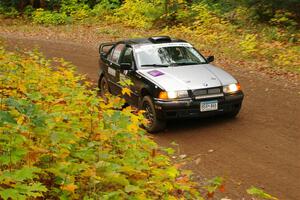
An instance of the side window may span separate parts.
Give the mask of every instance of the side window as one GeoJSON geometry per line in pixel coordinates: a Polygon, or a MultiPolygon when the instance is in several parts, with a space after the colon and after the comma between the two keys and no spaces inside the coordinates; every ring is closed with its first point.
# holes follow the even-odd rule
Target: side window
{"type": "Polygon", "coordinates": [[[114,49],[111,56],[109,60],[115,63],[118,63],[121,53],[125,46],[125,44],[118,44],[114,49]]]}
{"type": "Polygon", "coordinates": [[[120,63],[130,63],[132,66],[133,60],[133,51],[131,47],[127,47],[124,52],[121,58],[120,63]]]}
{"type": "Polygon", "coordinates": [[[110,62],[111,61],[113,52],[114,52],[114,48],[112,48],[109,52],[107,56],[107,58],[110,62]]]}

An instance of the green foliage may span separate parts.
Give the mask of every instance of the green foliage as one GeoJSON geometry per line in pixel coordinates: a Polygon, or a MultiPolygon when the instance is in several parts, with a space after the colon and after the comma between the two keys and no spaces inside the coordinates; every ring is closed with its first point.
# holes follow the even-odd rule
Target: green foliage
{"type": "Polygon", "coordinates": [[[73,18],[71,19],[77,20],[81,20],[85,19],[89,17],[91,11],[88,6],[84,6],[80,8],[75,11],[72,12],[70,16],[73,18]]]}
{"type": "Polygon", "coordinates": [[[41,197],[43,196],[43,192],[46,192],[47,190],[45,186],[41,185],[41,183],[25,184],[20,184],[18,183],[13,186],[13,187],[8,189],[4,189],[0,190],[0,195],[4,200],[11,199],[25,200],[29,198],[29,197],[34,198],[41,197]]]}
{"type": "Polygon", "coordinates": [[[102,1],[94,6],[91,12],[94,16],[104,17],[104,16],[109,14],[113,12],[112,11],[120,6],[120,1],[118,0],[102,0],[102,1]]]}
{"type": "Polygon", "coordinates": [[[7,7],[0,4],[0,17],[1,15],[4,16],[6,18],[16,18],[19,14],[19,13],[16,8],[12,7],[7,7]]]}
{"type": "Polygon", "coordinates": [[[269,194],[268,194],[264,191],[263,190],[252,186],[251,188],[247,189],[247,193],[253,196],[265,199],[278,200],[278,198],[274,197],[269,194]]]}
{"type": "Polygon", "coordinates": [[[216,24],[221,23],[221,19],[219,18],[211,12],[209,8],[206,4],[200,3],[201,4],[196,4],[192,5],[191,9],[194,16],[193,17],[194,21],[195,20],[194,24],[198,26],[202,26],[207,27],[212,26],[216,24]]]}
{"type": "Polygon", "coordinates": [[[23,13],[25,16],[30,18],[34,12],[34,8],[30,5],[26,6],[23,13]]]}
{"type": "Polygon", "coordinates": [[[182,0],[174,0],[170,1],[158,0],[151,1],[147,0],[127,0],[125,1],[115,0],[37,0],[33,1],[23,0],[1,0],[0,6],[11,9],[4,12],[13,17],[19,14],[15,11],[23,12],[25,7],[29,5],[35,8],[42,8],[46,10],[65,13],[69,16],[73,15],[80,20],[90,16],[90,10],[96,16],[121,6],[121,10],[116,11],[123,20],[127,20],[129,25],[145,27],[151,26],[154,20],[161,19],[170,24],[181,22],[188,22],[191,20],[187,17],[191,9],[191,5],[204,5],[208,7],[208,10],[222,18],[225,18],[231,22],[246,26],[248,23],[257,22],[270,23],[276,26],[295,29],[300,26],[298,24],[300,17],[298,10],[300,4],[299,0],[288,0],[284,1],[268,0],[264,0],[260,1],[256,0],[241,0],[243,1],[225,0],[212,1],[206,0],[196,0],[192,1],[182,0]],[[123,15],[128,12],[129,16],[123,15]],[[140,19],[143,22],[138,23],[140,19]],[[134,20],[135,17],[139,18],[134,20]]]}
{"type": "MultiPolygon", "coordinates": [[[[274,6],[267,2],[263,5],[259,2],[254,0],[244,1],[239,2],[230,0],[222,1],[224,0],[216,1],[201,0],[194,2],[183,0],[167,1],[157,0],[153,1],[143,0],[127,0],[122,2],[118,0],[68,0],[60,1],[56,1],[46,2],[45,9],[34,9],[30,5],[23,9],[23,14],[28,18],[32,19],[35,24],[57,25],[71,23],[76,23],[82,21],[86,23],[93,23],[97,20],[106,20],[113,23],[117,22],[126,25],[139,28],[164,27],[162,34],[167,34],[175,37],[188,39],[197,45],[198,49],[216,52],[222,52],[227,58],[231,57],[234,59],[241,58],[250,60],[259,57],[266,61],[265,65],[278,68],[283,68],[294,71],[299,71],[299,52],[295,47],[299,46],[299,39],[300,35],[297,22],[298,14],[284,7],[280,8],[274,2],[274,6]],[[266,6],[263,12],[268,13],[269,17],[263,20],[264,24],[260,23],[262,16],[258,16],[256,6],[266,6]]],[[[13,4],[7,3],[1,4],[4,16],[16,16],[16,9],[12,9],[12,12],[7,12],[3,6],[14,6],[18,5],[18,0],[13,4]]],[[[116,37],[120,37],[121,32],[119,30],[107,29],[101,29],[97,33],[114,35],[116,37]]],[[[132,33],[131,36],[140,36],[140,34],[132,33]]],[[[287,2],[292,5],[292,0],[287,2]]]]}
{"type": "Polygon", "coordinates": [[[150,28],[154,22],[155,20],[159,19],[163,12],[163,9],[161,4],[159,0],[152,1],[150,2],[142,0],[125,0],[125,2],[120,8],[116,10],[113,17],[108,17],[108,19],[111,19],[115,21],[122,22],[127,25],[144,28],[150,28]]]}
{"type": "Polygon", "coordinates": [[[247,55],[257,52],[257,36],[253,34],[246,34],[244,38],[240,43],[240,47],[242,48],[242,53],[245,53],[243,54],[247,55]]]}
{"type": "Polygon", "coordinates": [[[89,17],[91,10],[87,4],[86,5],[84,1],[72,0],[68,0],[66,1],[62,1],[60,9],[60,13],[64,13],[69,16],[74,20],[82,20],[88,17],[89,17]]]}
{"type": "Polygon", "coordinates": [[[84,4],[84,2],[76,0],[68,0],[66,1],[62,1],[60,5],[60,12],[67,13],[65,14],[70,15],[78,10],[85,9],[89,8],[88,7],[88,6],[84,4]]]}
{"type": "MultiPolygon", "coordinates": [[[[196,199],[200,196],[187,175],[182,179],[183,174],[175,167],[171,165],[168,157],[162,154],[156,144],[145,135],[145,131],[139,127],[144,120],[142,112],[138,112],[130,107],[120,110],[125,101],[118,97],[111,97],[107,105],[102,99],[97,97],[97,91],[91,88],[90,83],[85,81],[84,76],[75,76],[73,66],[62,60],[58,59],[54,60],[55,66],[50,65],[53,61],[46,59],[37,52],[29,52],[23,55],[5,51],[1,46],[0,51],[0,167],[0,198],[5,199],[32,199],[40,197],[47,199],[177,199],[196,199]]],[[[130,81],[125,83],[130,86],[130,81]]]]}
{"type": "Polygon", "coordinates": [[[244,0],[243,4],[256,10],[255,15],[261,20],[265,20],[267,21],[273,17],[278,10],[283,10],[287,12],[290,12],[299,16],[298,7],[300,3],[299,0],[287,0],[283,1],[269,0],[259,0],[261,1],[255,0],[244,0]]]}
{"type": "Polygon", "coordinates": [[[207,196],[210,198],[212,198],[217,190],[220,190],[222,192],[226,191],[224,189],[224,179],[221,177],[215,177],[215,178],[208,180],[206,185],[202,187],[207,191],[207,196]]]}
{"type": "Polygon", "coordinates": [[[271,23],[273,24],[281,27],[296,28],[297,24],[298,25],[296,21],[293,19],[294,17],[292,13],[283,11],[284,10],[278,10],[274,13],[276,14],[270,20],[271,23]]]}
{"type": "Polygon", "coordinates": [[[214,4],[203,1],[202,2],[190,6],[188,11],[184,11],[185,14],[181,16],[180,21],[185,22],[175,26],[167,27],[160,33],[179,38],[184,38],[196,44],[197,48],[216,53],[217,52],[222,52],[227,59],[232,58],[233,60],[240,59],[249,61],[252,58],[261,58],[267,61],[264,65],[290,70],[294,72],[299,72],[300,66],[299,60],[300,56],[300,52],[297,47],[299,44],[299,32],[294,32],[292,28],[288,30],[278,27],[280,26],[253,25],[250,19],[251,9],[248,14],[244,7],[239,7],[236,9],[231,8],[226,11],[235,11],[230,15],[224,15],[222,18],[220,14],[225,12],[225,10],[221,10],[217,11],[218,7],[214,4]]]}
{"type": "Polygon", "coordinates": [[[61,13],[46,11],[42,9],[37,9],[33,14],[32,16],[33,22],[38,24],[55,25],[59,25],[68,23],[70,19],[68,17],[65,13],[61,13]]]}
{"type": "Polygon", "coordinates": [[[289,67],[289,68],[297,70],[297,72],[300,72],[300,64],[299,55],[300,49],[299,47],[295,47],[293,48],[289,48],[289,49],[278,52],[273,55],[272,54],[274,64],[276,64],[276,66],[283,67],[289,67]]]}
{"type": "Polygon", "coordinates": [[[22,1],[20,0],[1,0],[0,5],[1,6],[8,8],[11,7],[17,8],[18,4],[22,1]]]}

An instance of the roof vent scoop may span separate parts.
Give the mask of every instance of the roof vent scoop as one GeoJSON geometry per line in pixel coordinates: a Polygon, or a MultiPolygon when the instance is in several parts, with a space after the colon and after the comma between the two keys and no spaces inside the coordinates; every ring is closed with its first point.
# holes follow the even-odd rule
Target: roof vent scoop
{"type": "Polygon", "coordinates": [[[167,43],[172,41],[170,37],[168,36],[153,36],[155,37],[150,37],[149,40],[154,43],[167,43]]]}

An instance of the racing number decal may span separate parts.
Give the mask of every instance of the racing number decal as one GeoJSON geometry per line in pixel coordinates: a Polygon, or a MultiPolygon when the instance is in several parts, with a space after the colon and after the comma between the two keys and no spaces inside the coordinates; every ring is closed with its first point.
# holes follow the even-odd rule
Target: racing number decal
{"type": "Polygon", "coordinates": [[[159,76],[164,75],[164,73],[160,71],[156,70],[150,70],[152,71],[148,71],[148,75],[149,74],[154,77],[158,77],[159,76]]]}

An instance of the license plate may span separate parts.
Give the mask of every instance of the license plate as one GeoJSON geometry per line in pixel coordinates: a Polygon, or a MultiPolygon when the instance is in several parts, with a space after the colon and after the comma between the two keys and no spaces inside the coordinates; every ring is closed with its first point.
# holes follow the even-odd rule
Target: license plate
{"type": "Polygon", "coordinates": [[[218,101],[216,100],[212,100],[214,101],[209,101],[201,102],[200,105],[200,111],[202,112],[209,111],[218,110],[218,101]]]}

